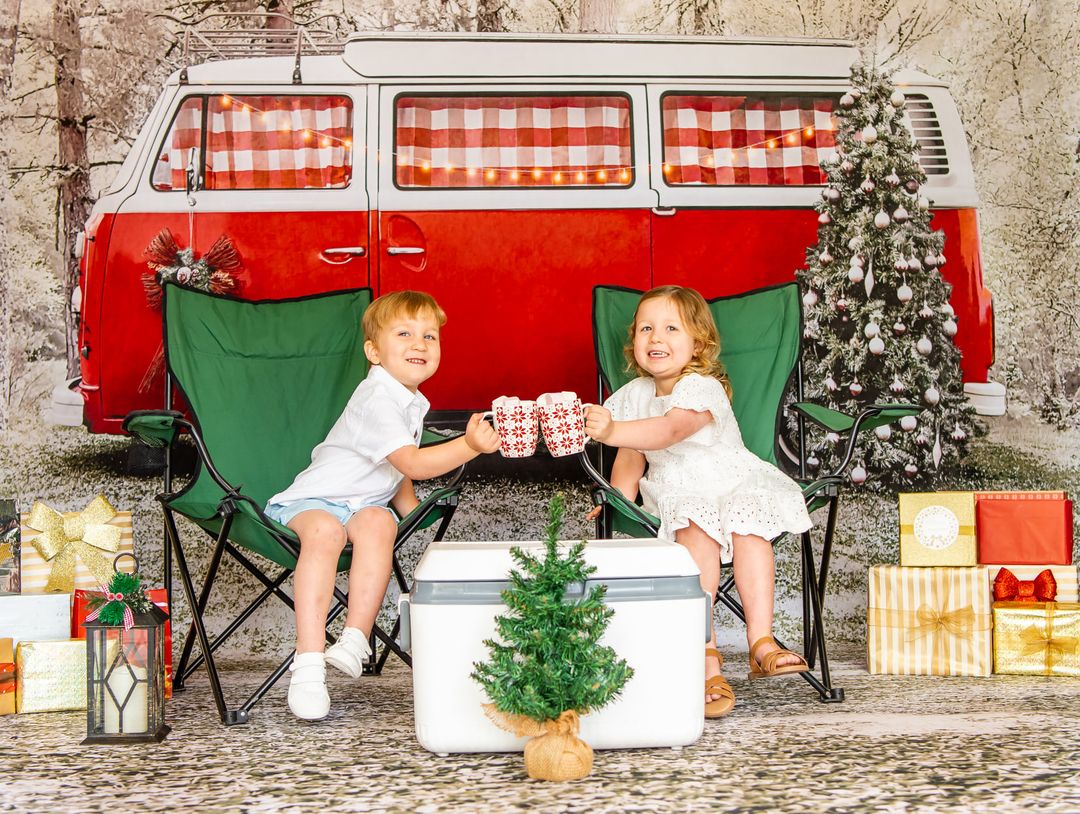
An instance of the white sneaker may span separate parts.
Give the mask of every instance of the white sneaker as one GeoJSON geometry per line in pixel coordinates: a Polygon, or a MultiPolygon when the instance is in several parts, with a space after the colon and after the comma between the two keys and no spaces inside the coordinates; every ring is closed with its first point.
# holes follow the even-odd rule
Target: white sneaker
{"type": "Polygon", "coordinates": [[[330,698],[326,687],[324,654],[320,652],[308,652],[296,655],[290,668],[291,678],[288,693],[288,702],[290,710],[299,718],[312,721],[325,719],[330,709],[330,698]]]}
{"type": "Polygon", "coordinates": [[[364,660],[372,654],[368,639],[359,629],[351,627],[345,627],[337,642],[326,650],[325,655],[326,663],[355,679],[361,677],[362,673],[364,660]]]}

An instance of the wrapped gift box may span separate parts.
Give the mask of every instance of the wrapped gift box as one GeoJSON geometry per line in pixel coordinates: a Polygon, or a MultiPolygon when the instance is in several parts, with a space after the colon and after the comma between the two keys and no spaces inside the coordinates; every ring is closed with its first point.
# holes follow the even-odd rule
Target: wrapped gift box
{"type": "Polygon", "coordinates": [[[1068,565],[1072,563],[1073,536],[1073,516],[1072,503],[1066,492],[1058,491],[1038,492],[977,492],[978,562],[983,563],[1008,564],[1043,564],[1068,565]]]}
{"type": "MultiPolygon", "coordinates": [[[[114,560],[120,553],[133,554],[132,516],[130,512],[116,512],[104,497],[97,497],[81,511],[59,513],[40,503],[34,505],[30,513],[21,515],[22,552],[21,557],[22,593],[62,592],[70,593],[77,589],[100,590],[100,586],[108,583],[114,571],[114,560]]],[[[132,574],[135,564],[134,557],[124,557],[118,564],[120,570],[132,574]]]]}
{"type": "Polygon", "coordinates": [[[16,650],[16,708],[18,713],[40,712],[85,709],[87,688],[86,673],[86,641],[77,639],[71,640],[66,639],[58,641],[21,641],[16,650]]]}
{"type": "Polygon", "coordinates": [[[13,639],[13,645],[17,646],[21,640],[32,640],[36,641],[66,639],[70,638],[71,594],[47,594],[29,595],[28,594],[0,596],[0,637],[9,637],[13,639]]]}
{"type": "MultiPolygon", "coordinates": [[[[88,598],[100,592],[77,590],[73,596],[71,612],[71,625],[70,634],[72,638],[85,639],[86,635],[84,624],[88,610],[88,598]]],[[[165,693],[166,698],[172,698],[172,654],[171,621],[166,621],[164,627],[165,693]]],[[[169,610],[167,594],[164,588],[146,590],[147,597],[156,605],[168,614],[169,610]]]]}
{"type": "Polygon", "coordinates": [[[1080,589],[1078,589],[1078,575],[1076,566],[1070,565],[1012,565],[986,564],[992,599],[994,583],[1003,567],[1019,580],[1033,583],[1043,571],[1048,570],[1052,573],[1056,587],[1056,595],[1051,598],[1038,597],[1033,595],[1028,599],[1026,595],[1033,586],[1020,586],[1018,593],[1025,594],[1024,598],[1010,596],[1002,601],[1039,601],[1080,602],[1080,589]]]}
{"type": "Polygon", "coordinates": [[[874,674],[988,676],[991,672],[993,651],[991,606],[985,567],[951,568],[932,568],[879,565],[870,567],[868,605],[868,670],[874,674]]]}
{"type": "Polygon", "coordinates": [[[20,561],[21,541],[19,517],[14,500],[2,499],[0,503],[0,594],[16,594],[20,592],[21,559],[20,561]]]}
{"type": "Polygon", "coordinates": [[[999,602],[993,604],[994,632],[994,671],[1001,674],[1080,676],[1080,603],[1059,603],[999,602]]]}
{"type": "Polygon", "coordinates": [[[13,642],[11,638],[0,638],[0,715],[12,714],[16,711],[15,694],[15,662],[13,642]]]}
{"type": "Polygon", "coordinates": [[[899,498],[900,526],[900,565],[905,566],[973,566],[977,564],[975,494],[971,492],[934,492],[930,493],[900,493],[899,498]]]}

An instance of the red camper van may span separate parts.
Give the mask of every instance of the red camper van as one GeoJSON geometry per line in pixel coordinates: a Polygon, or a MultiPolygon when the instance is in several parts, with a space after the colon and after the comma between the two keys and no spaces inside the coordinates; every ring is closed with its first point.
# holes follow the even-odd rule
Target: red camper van
{"type": "MultiPolygon", "coordinates": [[[[692,285],[709,298],[791,280],[816,236],[814,205],[824,179],[818,163],[834,149],[832,107],[846,87],[856,49],[839,41],[612,38],[529,35],[355,34],[335,53],[312,56],[239,58],[194,65],[170,78],[112,185],[97,203],[86,226],[80,286],[81,418],[92,432],[117,433],[127,412],[161,405],[162,382],[145,378],[160,345],[160,317],[143,291],[147,246],[164,228],[198,257],[225,234],[242,257],[239,295],[250,299],[284,298],[366,285],[379,293],[410,287],[432,292],[448,313],[442,369],[424,390],[437,411],[480,409],[496,396],[596,388],[590,336],[591,288],[602,283],[645,289],[664,282],[692,285]],[[699,148],[699,129],[721,131],[708,142],[731,148],[699,148]]],[[[986,380],[994,351],[992,300],[983,283],[972,167],[957,109],[942,81],[910,71],[899,76],[935,213],[933,225],[946,233],[944,277],[952,284],[965,386],[985,412],[1004,411],[1004,388],[986,380]]]]}

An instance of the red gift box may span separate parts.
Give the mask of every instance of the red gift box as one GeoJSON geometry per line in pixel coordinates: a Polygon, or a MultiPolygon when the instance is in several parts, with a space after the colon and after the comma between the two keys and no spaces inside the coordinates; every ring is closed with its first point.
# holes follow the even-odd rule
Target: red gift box
{"type": "Polygon", "coordinates": [[[980,564],[1008,564],[1067,565],[1072,563],[1073,535],[1073,518],[1072,503],[1065,491],[1043,491],[1039,492],[977,492],[976,519],[977,523],[978,559],[980,564]]]}
{"type": "MultiPolygon", "coordinates": [[[[88,611],[88,598],[100,592],[79,589],[74,592],[73,597],[71,619],[71,639],[85,639],[86,634],[84,625],[88,611]]],[[[172,698],[172,653],[171,620],[166,620],[164,627],[165,691],[165,698],[172,698]]],[[[154,604],[167,613],[169,612],[166,592],[164,588],[146,590],[147,596],[154,604]]]]}

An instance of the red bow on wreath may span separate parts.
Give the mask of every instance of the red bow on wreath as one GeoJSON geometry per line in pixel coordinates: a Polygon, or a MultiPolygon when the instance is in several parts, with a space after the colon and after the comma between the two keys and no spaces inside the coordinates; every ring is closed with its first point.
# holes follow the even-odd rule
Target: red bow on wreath
{"type": "Polygon", "coordinates": [[[1001,568],[994,581],[993,591],[994,601],[1043,602],[1052,602],[1056,600],[1057,588],[1056,579],[1050,569],[1046,569],[1041,572],[1032,580],[1019,580],[1008,568],[1001,568]]]}

